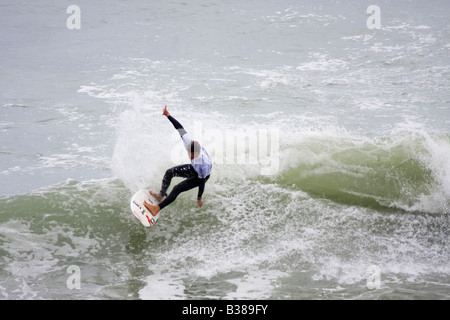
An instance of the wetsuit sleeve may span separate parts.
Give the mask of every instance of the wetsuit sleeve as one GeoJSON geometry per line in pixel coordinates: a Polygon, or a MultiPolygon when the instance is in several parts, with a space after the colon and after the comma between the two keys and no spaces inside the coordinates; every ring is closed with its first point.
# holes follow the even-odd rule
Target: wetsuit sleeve
{"type": "Polygon", "coordinates": [[[202,199],[203,191],[204,193],[205,185],[206,181],[204,179],[199,186],[198,194],[197,199],[200,200],[202,199]]]}
{"type": "Polygon", "coordinates": [[[179,122],[174,118],[170,115],[171,116],[167,117],[171,123],[172,123],[175,128],[179,133],[181,137],[187,133],[187,132],[179,122]]]}

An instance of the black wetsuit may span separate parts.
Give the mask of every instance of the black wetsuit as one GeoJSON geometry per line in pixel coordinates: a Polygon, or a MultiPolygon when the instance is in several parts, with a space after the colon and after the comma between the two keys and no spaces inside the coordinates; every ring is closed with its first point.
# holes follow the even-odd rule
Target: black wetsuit
{"type": "MultiPolygon", "coordinates": [[[[200,155],[191,161],[191,164],[186,164],[173,167],[167,170],[163,178],[160,193],[163,196],[167,196],[159,205],[160,209],[162,209],[173,202],[178,196],[181,193],[197,187],[199,188],[198,192],[197,199],[201,200],[205,187],[205,182],[209,179],[212,166],[210,158],[205,149],[201,148],[200,155]],[[168,196],[166,193],[173,177],[187,178],[175,186],[168,196]]],[[[179,133],[185,143],[185,146],[192,141],[187,133],[180,123],[176,119],[170,116],[168,118],[179,133]]]]}

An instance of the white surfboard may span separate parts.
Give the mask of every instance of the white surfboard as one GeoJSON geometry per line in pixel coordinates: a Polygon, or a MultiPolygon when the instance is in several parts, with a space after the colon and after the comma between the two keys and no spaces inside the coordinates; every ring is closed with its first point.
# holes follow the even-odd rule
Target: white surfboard
{"type": "Polygon", "coordinates": [[[146,190],[140,190],[135,193],[131,199],[130,205],[133,213],[140,221],[144,226],[149,227],[155,224],[159,217],[159,213],[154,217],[149,210],[144,206],[144,199],[148,203],[152,205],[157,205],[159,202],[146,190]]]}

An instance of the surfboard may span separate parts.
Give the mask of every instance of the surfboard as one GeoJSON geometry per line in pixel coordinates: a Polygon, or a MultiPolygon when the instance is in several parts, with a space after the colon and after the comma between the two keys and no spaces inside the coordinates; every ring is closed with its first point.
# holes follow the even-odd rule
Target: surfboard
{"type": "Polygon", "coordinates": [[[149,210],[144,206],[144,201],[152,205],[157,205],[159,202],[150,194],[148,190],[139,190],[132,196],[130,204],[133,213],[140,221],[144,226],[149,227],[155,224],[159,217],[159,213],[154,217],[149,210]]]}

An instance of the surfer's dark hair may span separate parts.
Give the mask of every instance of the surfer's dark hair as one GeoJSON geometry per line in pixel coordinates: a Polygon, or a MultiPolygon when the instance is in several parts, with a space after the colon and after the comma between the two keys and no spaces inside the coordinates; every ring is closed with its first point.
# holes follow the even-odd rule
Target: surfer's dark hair
{"type": "Polygon", "coordinates": [[[192,141],[190,144],[190,152],[193,153],[199,153],[201,148],[200,144],[196,141],[192,141]]]}

